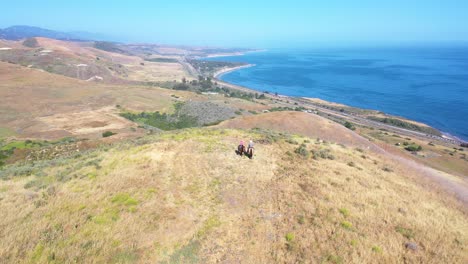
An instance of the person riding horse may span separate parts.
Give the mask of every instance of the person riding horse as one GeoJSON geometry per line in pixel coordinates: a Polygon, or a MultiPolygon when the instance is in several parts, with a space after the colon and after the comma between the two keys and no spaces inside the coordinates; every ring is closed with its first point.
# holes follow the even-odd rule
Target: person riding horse
{"type": "Polygon", "coordinates": [[[242,141],[240,141],[240,143],[238,147],[237,154],[239,154],[241,156],[245,153],[245,149],[244,142],[242,141]]]}
{"type": "Polygon", "coordinates": [[[250,140],[248,146],[246,153],[247,156],[251,159],[253,156],[253,152],[254,144],[252,140],[250,140]]]}

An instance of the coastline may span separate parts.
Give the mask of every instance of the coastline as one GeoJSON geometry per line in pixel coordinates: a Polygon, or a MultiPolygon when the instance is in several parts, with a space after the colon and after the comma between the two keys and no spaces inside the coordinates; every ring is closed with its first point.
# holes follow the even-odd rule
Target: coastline
{"type": "MultiPolygon", "coordinates": [[[[236,89],[244,92],[255,93],[263,93],[263,91],[259,91],[252,88],[229,83],[220,79],[223,75],[234,71],[252,67],[257,66],[254,64],[245,65],[231,68],[221,69],[213,74],[213,78],[219,83],[230,88],[236,89]]],[[[442,131],[436,128],[430,126],[426,124],[422,123],[422,124],[435,129],[439,131],[442,135],[438,137],[441,140],[454,144],[459,145],[463,143],[468,143],[468,142],[458,137],[452,135],[447,132],[442,131]]],[[[300,99],[305,97],[297,97],[279,94],[277,96],[269,95],[268,96],[277,98],[292,99],[300,99]]],[[[429,136],[422,133],[415,131],[411,130],[407,130],[407,131],[419,136],[425,137],[429,136]]],[[[319,98],[316,98],[331,104],[339,104],[339,103],[327,101],[319,98]]],[[[420,123],[420,122],[410,119],[403,117],[399,117],[413,122],[420,123]]],[[[402,128],[391,126],[396,129],[401,129],[402,128]]],[[[352,107],[354,106],[344,105],[348,107],[352,107]]],[[[373,110],[371,109],[361,109],[364,110],[373,110]]],[[[314,107],[318,107],[312,103],[314,107]]],[[[386,114],[390,116],[394,115],[386,114]]]]}
{"type": "Polygon", "coordinates": [[[224,68],[215,72],[213,75],[213,78],[218,79],[224,75],[225,74],[242,69],[248,68],[256,66],[255,64],[246,64],[248,65],[244,65],[236,67],[228,68],[224,68]]]}

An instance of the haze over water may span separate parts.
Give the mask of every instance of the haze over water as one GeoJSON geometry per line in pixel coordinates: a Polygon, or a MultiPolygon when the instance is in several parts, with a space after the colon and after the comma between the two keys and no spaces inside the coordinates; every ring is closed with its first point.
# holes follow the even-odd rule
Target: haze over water
{"type": "Polygon", "coordinates": [[[244,62],[253,64],[257,66],[228,73],[220,78],[227,82],[248,87],[260,91],[268,91],[291,96],[314,97],[361,108],[372,109],[422,122],[450,134],[468,141],[468,47],[410,47],[412,48],[327,50],[272,50],[265,52],[250,53],[243,56],[238,56],[208,59],[214,60],[244,62]]]}

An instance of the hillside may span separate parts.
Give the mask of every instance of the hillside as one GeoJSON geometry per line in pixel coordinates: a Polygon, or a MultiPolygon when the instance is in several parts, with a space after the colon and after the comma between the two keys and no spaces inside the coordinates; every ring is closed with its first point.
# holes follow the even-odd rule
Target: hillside
{"type": "Polygon", "coordinates": [[[408,178],[404,167],[372,153],[314,139],[284,135],[262,130],[251,131],[206,129],[189,129],[124,142],[111,146],[54,160],[7,167],[2,173],[0,210],[5,213],[0,222],[2,237],[0,248],[0,257],[8,262],[87,261],[128,263],[137,262],[185,263],[228,262],[347,262],[386,262],[461,263],[466,261],[466,216],[458,208],[454,200],[432,191],[408,178]],[[251,160],[234,154],[237,141],[250,138],[257,142],[255,158],[251,160]],[[297,150],[303,142],[306,152],[297,150]]]}
{"type": "Polygon", "coordinates": [[[65,262],[130,263],[386,263],[467,263],[468,158],[465,149],[451,141],[393,127],[383,122],[371,121],[369,117],[390,118],[425,129],[426,125],[379,113],[311,99],[280,96],[252,91],[205,76],[187,62],[185,54],[195,57],[227,52],[228,50],[143,44],[124,44],[65,41],[38,37],[31,42],[0,40],[0,163],[0,263],[61,263],[65,262]],[[235,150],[240,140],[256,142],[254,159],[236,155],[235,150]]]}
{"type": "Polygon", "coordinates": [[[38,37],[33,39],[35,44],[25,46],[25,41],[3,41],[2,47],[10,49],[0,50],[0,61],[16,64],[31,68],[41,69],[48,72],[78,79],[92,81],[99,81],[109,83],[119,83],[161,81],[168,81],[179,80],[184,77],[190,77],[185,72],[183,67],[180,63],[157,62],[146,61],[140,57],[127,54],[115,53],[95,48],[93,43],[85,42],[72,42],[38,37]]]}

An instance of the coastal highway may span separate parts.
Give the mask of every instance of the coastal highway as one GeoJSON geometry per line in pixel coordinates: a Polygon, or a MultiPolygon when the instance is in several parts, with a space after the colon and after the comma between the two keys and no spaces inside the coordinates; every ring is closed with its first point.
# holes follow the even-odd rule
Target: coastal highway
{"type": "MultiPolygon", "coordinates": [[[[295,106],[302,106],[308,109],[317,111],[326,114],[322,116],[334,121],[341,120],[350,122],[362,126],[366,126],[380,129],[384,129],[390,132],[397,133],[402,135],[415,137],[426,140],[437,141],[451,147],[454,145],[459,146],[464,142],[456,139],[433,135],[398,127],[368,119],[352,113],[341,112],[318,105],[308,100],[303,98],[284,96],[282,95],[278,96],[270,94],[264,94],[269,98],[275,100],[279,100],[283,102],[288,101],[294,106],[294,103],[299,104],[295,106]]],[[[222,80],[216,79],[219,84],[227,87],[245,92],[259,92],[244,87],[224,82],[222,80]]]]}

